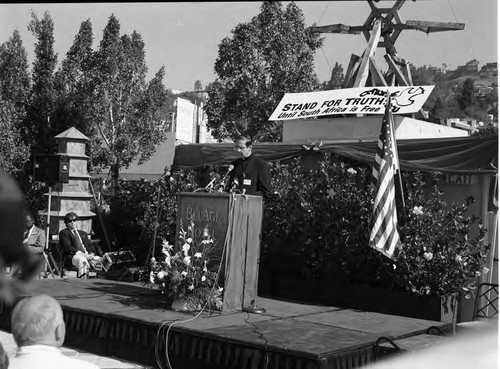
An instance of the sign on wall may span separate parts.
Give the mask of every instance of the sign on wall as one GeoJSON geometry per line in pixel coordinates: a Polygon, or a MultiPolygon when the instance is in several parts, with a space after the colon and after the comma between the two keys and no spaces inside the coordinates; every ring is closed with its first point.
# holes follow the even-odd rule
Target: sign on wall
{"type": "Polygon", "coordinates": [[[392,112],[399,114],[413,113],[419,111],[435,86],[393,86],[387,87],[369,87],[331,90],[325,91],[298,93],[286,93],[269,119],[272,121],[314,117],[325,115],[348,114],[384,114],[386,102],[386,96],[388,89],[391,94],[392,112]]]}

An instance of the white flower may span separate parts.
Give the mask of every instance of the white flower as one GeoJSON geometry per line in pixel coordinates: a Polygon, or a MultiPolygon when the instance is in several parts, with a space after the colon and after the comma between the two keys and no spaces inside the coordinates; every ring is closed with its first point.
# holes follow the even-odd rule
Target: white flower
{"type": "Polygon", "coordinates": [[[189,266],[191,263],[191,257],[189,256],[185,256],[183,260],[183,263],[187,266],[189,266]]]}
{"type": "Polygon", "coordinates": [[[184,272],[181,272],[181,275],[185,277],[187,276],[187,272],[186,271],[182,271],[184,272]]]}
{"type": "Polygon", "coordinates": [[[203,268],[203,272],[207,272],[208,270],[206,266],[203,268]]]}
{"type": "Polygon", "coordinates": [[[194,285],[192,284],[187,288],[191,291],[194,290],[194,285]]]}
{"type": "Polygon", "coordinates": [[[151,263],[156,263],[156,260],[153,256],[151,259],[151,263]]]}
{"type": "Polygon", "coordinates": [[[155,281],[155,276],[153,271],[150,272],[150,277],[149,279],[151,283],[154,283],[155,281]]]}
{"type": "Polygon", "coordinates": [[[462,256],[457,254],[455,258],[455,262],[456,261],[460,263],[462,262],[462,256]]]}
{"type": "Polygon", "coordinates": [[[202,253],[200,252],[196,252],[194,256],[194,257],[199,258],[203,257],[202,256],[202,253]]]}
{"type": "Polygon", "coordinates": [[[423,213],[423,207],[421,206],[414,206],[414,208],[412,210],[413,214],[418,215],[422,215],[423,213]]]}
{"type": "Polygon", "coordinates": [[[477,271],[475,272],[476,276],[479,276],[477,277],[481,276],[481,272],[480,271],[477,271]]]}
{"type": "Polygon", "coordinates": [[[429,261],[432,260],[433,256],[433,253],[431,252],[425,252],[424,254],[424,258],[429,261]]]}
{"type": "Polygon", "coordinates": [[[190,245],[187,243],[185,243],[182,247],[183,252],[185,256],[188,256],[188,252],[190,248],[190,245]]]}
{"type": "Polygon", "coordinates": [[[347,172],[351,174],[357,174],[357,171],[355,169],[351,168],[347,169],[347,172]]]}
{"type": "Polygon", "coordinates": [[[161,280],[165,277],[165,273],[163,271],[159,271],[161,272],[158,272],[157,277],[160,281],[161,280]]]}
{"type": "Polygon", "coordinates": [[[167,242],[169,241],[163,240],[162,247],[165,252],[165,250],[169,251],[173,249],[173,245],[171,245],[167,242]]]}
{"type": "Polygon", "coordinates": [[[393,269],[395,270],[397,268],[395,264],[393,264],[393,269]]]}
{"type": "Polygon", "coordinates": [[[206,277],[204,276],[202,276],[201,280],[203,283],[206,279],[206,277]]]}
{"type": "Polygon", "coordinates": [[[431,290],[432,289],[428,286],[426,286],[425,289],[426,291],[425,292],[428,296],[430,294],[431,290]]]}
{"type": "Polygon", "coordinates": [[[171,268],[172,267],[171,264],[171,258],[170,254],[167,254],[165,260],[165,262],[168,266],[169,267],[171,268]]]}
{"type": "Polygon", "coordinates": [[[223,287],[219,287],[217,290],[219,293],[223,291],[223,287]]]}
{"type": "Polygon", "coordinates": [[[191,240],[193,239],[189,237],[186,241],[187,243],[191,244],[193,240],[191,240]]]}

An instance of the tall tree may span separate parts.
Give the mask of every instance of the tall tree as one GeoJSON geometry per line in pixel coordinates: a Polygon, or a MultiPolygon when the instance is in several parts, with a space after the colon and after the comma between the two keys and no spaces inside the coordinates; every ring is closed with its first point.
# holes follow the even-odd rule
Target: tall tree
{"type": "Polygon", "coordinates": [[[92,85],[90,76],[92,67],[93,55],[92,44],[93,40],[92,25],[89,19],[81,23],[79,31],[75,37],[73,43],[55,76],[55,84],[57,93],[56,122],[58,132],[62,131],[72,126],[74,126],[87,135],[91,135],[91,125],[89,109],[92,97],[92,85]]]}
{"type": "Polygon", "coordinates": [[[118,20],[113,14],[109,19],[103,33],[99,48],[96,52],[92,72],[92,79],[94,88],[93,95],[95,103],[92,109],[92,120],[97,126],[100,136],[100,144],[96,145],[96,161],[100,161],[104,166],[111,167],[114,189],[118,187],[119,168],[127,167],[137,157],[142,161],[148,159],[154,151],[156,145],[164,139],[164,133],[161,127],[164,118],[160,113],[166,103],[166,90],[163,84],[164,72],[163,67],[158,71],[153,79],[147,84],[145,80],[146,72],[144,44],[141,36],[135,31],[130,35],[120,36],[120,25],[118,20]]]}
{"type": "Polygon", "coordinates": [[[9,40],[0,46],[0,92],[4,100],[12,102],[18,109],[25,109],[28,103],[30,83],[30,79],[28,69],[27,54],[24,47],[18,30],[15,30],[9,40]]]}
{"type": "Polygon", "coordinates": [[[94,96],[95,85],[92,77],[94,64],[94,52],[92,48],[93,38],[93,33],[91,21],[89,19],[81,23],[79,30],[59,69],[55,75],[55,83],[57,94],[57,101],[55,109],[55,124],[57,132],[61,132],[73,126],[91,139],[87,145],[87,152],[90,157],[90,170],[98,170],[102,168],[96,167],[96,146],[101,145],[101,139],[95,139],[98,133],[96,124],[93,122],[94,96]]]}
{"type": "Polygon", "coordinates": [[[281,126],[279,122],[269,122],[268,118],[286,92],[299,92],[312,91],[318,87],[318,81],[314,69],[314,52],[321,46],[322,42],[318,35],[310,33],[305,25],[302,10],[293,2],[284,7],[281,2],[266,1],[261,5],[260,13],[248,22],[237,25],[232,32],[232,36],[224,38],[220,44],[218,57],[215,63],[216,80],[207,87],[209,97],[206,106],[208,121],[207,126],[217,140],[232,139],[239,134],[251,135],[257,141],[281,141],[281,126]]]}
{"type": "Polygon", "coordinates": [[[22,123],[26,118],[26,108],[29,102],[29,96],[30,80],[29,76],[26,50],[23,46],[19,32],[16,29],[9,40],[0,46],[0,157],[0,166],[8,172],[17,176],[22,172],[29,157],[29,146],[23,142],[21,132],[22,123]]]}
{"type": "Polygon", "coordinates": [[[325,89],[328,90],[337,89],[341,88],[344,80],[344,73],[342,65],[337,62],[336,62],[334,67],[332,70],[330,79],[326,84],[325,89]]]}
{"type": "Polygon", "coordinates": [[[36,39],[35,46],[35,59],[33,63],[32,78],[31,103],[27,111],[27,119],[26,124],[27,134],[27,138],[31,143],[31,153],[34,154],[46,152],[53,153],[55,146],[52,114],[53,114],[55,98],[54,79],[54,73],[57,62],[57,55],[54,50],[54,24],[48,11],[46,11],[40,20],[34,12],[31,13],[32,18],[28,26],[28,30],[32,32],[36,39]]]}
{"type": "Polygon", "coordinates": [[[23,142],[20,130],[18,127],[19,115],[18,111],[12,102],[3,100],[0,95],[0,167],[17,177],[23,170],[25,165],[29,158],[29,147],[23,142]]]}
{"type": "Polygon", "coordinates": [[[458,104],[462,110],[464,110],[471,106],[475,103],[474,86],[474,80],[471,78],[467,78],[460,87],[459,91],[457,95],[457,100],[458,104]]]}

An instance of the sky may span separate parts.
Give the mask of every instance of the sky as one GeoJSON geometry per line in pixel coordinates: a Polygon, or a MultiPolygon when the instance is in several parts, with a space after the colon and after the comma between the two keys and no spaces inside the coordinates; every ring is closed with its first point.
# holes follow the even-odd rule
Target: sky
{"type": "MultiPolygon", "coordinates": [[[[88,19],[92,22],[94,34],[94,49],[99,45],[105,25],[112,13],[117,17],[121,26],[121,32],[129,34],[135,30],[141,34],[145,43],[148,79],[152,78],[158,69],[164,64],[166,71],[165,84],[168,89],[193,90],[195,80],[201,80],[203,87],[215,79],[214,66],[220,42],[240,23],[248,22],[259,13],[261,2],[244,2],[160,2],[118,3],[34,3],[0,4],[0,43],[7,41],[15,29],[19,31],[31,65],[34,55],[34,38],[27,28],[32,10],[41,18],[46,10],[50,12],[54,25],[55,48],[60,62],[64,59],[82,22],[88,19]]],[[[420,31],[408,30],[402,32],[395,45],[398,55],[417,66],[428,65],[440,67],[444,62],[450,70],[473,59],[477,59],[481,65],[498,60],[498,9],[497,0],[408,0],[399,11],[403,23],[407,20],[418,20],[465,23],[465,30],[426,34],[420,31]]],[[[335,24],[362,25],[370,14],[370,6],[365,0],[331,1],[296,1],[297,5],[303,10],[306,26],[335,24]]],[[[323,34],[324,46],[316,52],[315,63],[316,72],[321,82],[330,79],[331,69],[338,61],[346,70],[351,54],[361,55],[367,43],[363,35],[323,34]]],[[[376,54],[379,67],[385,71],[387,67],[383,62],[384,49],[378,48],[376,54]]],[[[377,3],[377,7],[392,7],[394,0],[383,0],[377,3]]]]}

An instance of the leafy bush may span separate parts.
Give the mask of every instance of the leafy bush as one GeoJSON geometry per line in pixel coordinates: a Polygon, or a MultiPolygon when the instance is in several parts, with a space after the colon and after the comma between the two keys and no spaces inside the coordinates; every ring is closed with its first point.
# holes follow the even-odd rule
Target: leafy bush
{"type": "MultiPolygon", "coordinates": [[[[156,245],[162,244],[158,240],[165,239],[173,245],[175,236],[177,201],[177,193],[187,191],[193,191],[196,187],[193,172],[178,171],[167,175],[159,181],[150,181],[146,180],[136,181],[120,180],[120,190],[114,198],[105,189],[103,196],[106,204],[104,208],[97,210],[102,212],[108,233],[115,250],[119,248],[128,248],[133,250],[140,263],[144,263],[153,241],[156,226],[156,245]],[[158,214],[158,223],[155,222],[158,214]]],[[[161,245],[154,249],[156,255],[161,253],[161,245]]]]}
{"type": "Polygon", "coordinates": [[[421,173],[406,174],[408,186],[408,194],[406,198],[406,216],[400,227],[400,234],[403,245],[396,258],[394,277],[406,282],[408,288],[421,294],[436,294],[442,296],[447,296],[464,290],[466,298],[470,297],[471,291],[475,289],[478,277],[484,272],[489,272],[484,266],[489,247],[482,242],[487,232],[478,218],[473,215],[467,215],[468,206],[474,201],[470,196],[463,204],[453,203],[450,208],[442,198],[443,194],[436,184],[437,177],[433,175],[430,191],[426,192],[425,182],[421,173]]]}
{"type": "Polygon", "coordinates": [[[370,218],[373,204],[374,190],[370,184],[372,168],[354,163],[338,156],[325,154],[318,167],[307,171],[301,171],[298,160],[285,164],[272,164],[273,188],[279,194],[266,204],[262,250],[262,267],[276,269],[282,268],[305,278],[346,280],[357,284],[386,286],[392,288],[401,288],[424,294],[448,295],[462,290],[468,293],[474,288],[483,266],[488,248],[483,242],[485,231],[477,217],[466,215],[471,199],[461,204],[447,204],[443,199],[443,194],[437,186],[437,176],[418,173],[404,173],[403,184],[405,199],[405,209],[398,203],[398,224],[402,244],[401,251],[391,260],[368,246],[370,218]]]}

